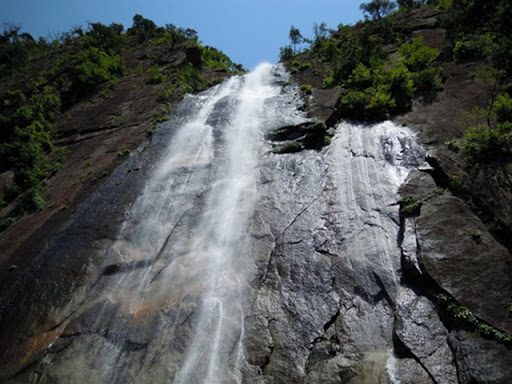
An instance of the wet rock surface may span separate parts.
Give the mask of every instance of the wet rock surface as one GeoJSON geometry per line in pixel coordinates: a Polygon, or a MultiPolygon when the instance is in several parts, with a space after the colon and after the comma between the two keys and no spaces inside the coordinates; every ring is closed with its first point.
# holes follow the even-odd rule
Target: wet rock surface
{"type": "Polygon", "coordinates": [[[421,216],[417,219],[417,232],[419,245],[426,272],[444,289],[481,319],[508,333],[512,333],[512,323],[509,308],[512,303],[512,276],[510,272],[510,256],[507,250],[488,233],[485,226],[471,212],[462,200],[448,195],[442,195],[425,203],[422,208],[421,216]]]}
{"type": "MultiPolygon", "coordinates": [[[[433,169],[423,164],[424,153],[407,130],[389,124],[383,128],[341,124],[329,147],[284,154],[271,153],[272,141],[301,139],[316,122],[286,121],[279,112],[268,128],[280,137],[270,136],[258,164],[257,197],[243,249],[226,275],[229,287],[244,293],[243,319],[236,316],[238,308],[225,318],[231,329],[242,329],[238,334],[220,337],[226,344],[221,351],[231,365],[240,360],[238,377],[226,377],[225,382],[268,383],[508,383],[512,379],[510,347],[459,327],[432,299],[429,289],[447,293],[481,319],[503,331],[510,332],[510,255],[462,200],[441,189],[433,169]],[[399,216],[398,192],[423,201],[417,216],[399,216]],[[248,279],[241,287],[232,281],[240,273],[248,279]]],[[[132,155],[49,243],[27,274],[2,299],[0,336],[8,356],[0,362],[1,379],[12,383],[39,382],[166,382],[174,380],[204,312],[209,309],[209,300],[202,299],[204,274],[209,267],[200,251],[193,255],[192,263],[182,256],[189,254],[191,230],[201,219],[209,190],[206,186],[215,176],[224,154],[217,150],[217,162],[210,165],[208,157],[182,153],[176,185],[194,185],[190,190],[180,189],[162,202],[158,194],[168,186],[164,183],[154,186],[149,199],[151,206],[173,207],[159,212],[151,226],[150,247],[136,246],[144,234],[136,229],[143,220],[132,211],[144,187],[144,181],[170,148],[165,145],[185,115],[198,110],[191,98],[177,109],[178,116],[155,134],[148,144],[132,155]],[[101,365],[115,364],[116,374],[98,373],[101,365]],[[134,294],[143,281],[150,288],[141,295],[134,294]],[[171,248],[174,256],[167,260],[164,253],[171,248]],[[118,356],[115,362],[99,356],[118,356]],[[120,290],[116,279],[125,279],[120,290]],[[155,241],[164,233],[164,242],[155,241]],[[195,271],[190,264],[203,266],[195,271]],[[187,280],[187,290],[181,282],[187,280]]],[[[453,95],[446,93],[437,100],[440,104],[422,115],[420,106],[404,119],[412,122],[424,144],[441,144],[447,132],[435,131],[454,105],[453,95]]],[[[229,122],[221,112],[237,104],[223,97],[212,109],[208,122],[217,127],[211,136],[218,142],[223,140],[223,129],[229,122]]],[[[321,122],[333,115],[336,93],[326,95],[317,116],[321,122]]],[[[435,166],[449,171],[448,152],[439,151],[435,166]]],[[[420,32],[422,25],[410,27],[420,32]]]]}
{"type": "Polygon", "coordinates": [[[457,358],[457,361],[460,383],[495,383],[504,384],[509,382],[512,375],[512,356],[509,349],[491,340],[486,340],[474,333],[461,330],[451,332],[449,339],[450,344],[457,358]]]}
{"type": "Polygon", "coordinates": [[[397,323],[395,330],[397,336],[415,357],[429,374],[435,382],[450,383],[457,383],[457,373],[452,352],[448,343],[448,332],[442,323],[433,304],[425,297],[419,297],[411,290],[407,288],[402,288],[398,294],[397,301],[396,319],[397,323]]]}

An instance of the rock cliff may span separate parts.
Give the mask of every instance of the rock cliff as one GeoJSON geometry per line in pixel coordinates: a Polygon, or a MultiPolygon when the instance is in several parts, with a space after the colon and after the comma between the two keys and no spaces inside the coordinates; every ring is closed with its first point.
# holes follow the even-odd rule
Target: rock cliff
{"type": "MultiPolygon", "coordinates": [[[[508,158],[469,170],[460,154],[449,149],[444,142],[463,134],[459,121],[465,110],[487,105],[491,89],[472,74],[483,64],[479,60],[455,63],[444,57],[442,90],[416,98],[410,112],[393,117],[394,123],[359,125],[341,121],[338,107],[341,88],[323,88],[323,77],[329,67],[308,67],[294,72],[291,83],[312,85],[311,95],[299,95],[283,74],[275,75],[274,84],[284,88],[281,95],[273,94],[265,106],[282,105],[265,127],[267,132],[258,163],[257,198],[251,188],[241,193],[256,206],[246,222],[248,238],[230,240],[237,246],[251,244],[239,252],[250,256],[248,260],[233,256],[234,271],[226,272],[228,284],[245,298],[224,318],[237,335],[223,336],[224,365],[238,368],[221,382],[284,383],[509,383],[512,378],[512,295],[510,190],[508,182],[508,158]],[[306,113],[303,117],[285,115],[298,106],[306,113]],[[245,283],[236,285],[233,276],[245,278],[245,283]]],[[[174,378],[196,328],[200,327],[202,275],[182,258],[192,246],[188,243],[212,192],[223,184],[210,184],[223,170],[225,155],[220,148],[229,122],[225,114],[239,102],[223,94],[208,113],[214,145],[212,165],[207,157],[185,155],[171,168],[178,185],[191,185],[189,190],[176,189],[164,202],[154,197],[167,186],[165,180],[152,185],[151,215],[137,216],[137,205],[155,168],[170,150],[167,143],[205,100],[185,98],[167,123],[161,124],[149,138],[145,134],[158,107],[153,88],[135,74],[122,79],[109,100],[90,99],[77,104],[56,121],[62,143],[72,150],[62,170],[50,178],[46,196],[55,205],[19,221],[0,235],[2,253],[1,340],[7,357],[0,362],[1,379],[10,382],[63,382],[81,379],[87,382],[166,382],[174,378]],[[139,247],[138,223],[145,222],[151,218],[150,246],[139,247]],[[94,356],[119,356],[115,362],[94,360],[94,356]],[[101,365],[118,367],[115,373],[94,369],[101,365]],[[160,326],[177,330],[172,335],[158,332],[160,326]],[[18,265],[16,272],[7,272],[10,264],[18,265]],[[135,295],[144,283],[149,289],[135,295]],[[182,287],[181,278],[193,283],[182,287]],[[165,232],[162,245],[156,239],[165,232]],[[169,267],[178,264],[179,274],[169,267]],[[171,282],[173,290],[163,290],[171,282]],[[82,371],[72,371],[75,363],[82,371]]],[[[439,11],[416,11],[403,15],[402,28],[412,37],[423,36],[425,44],[442,49],[447,33],[439,24],[439,11]]],[[[186,50],[150,53],[143,47],[130,59],[151,66],[146,56],[154,54],[161,65],[183,65],[195,57],[186,50]]],[[[208,269],[201,252],[195,252],[192,263],[208,269]]],[[[209,75],[222,78],[228,74],[217,72],[209,75]]]]}

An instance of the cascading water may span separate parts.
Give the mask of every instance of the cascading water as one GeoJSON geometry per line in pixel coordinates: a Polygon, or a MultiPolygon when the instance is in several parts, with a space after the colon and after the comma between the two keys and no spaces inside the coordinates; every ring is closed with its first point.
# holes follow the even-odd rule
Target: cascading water
{"type": "MultiPolygon", "coordinates": [[[[410,171],[422,162],[423,154],[408,130],[388,122],[370,127],[340,123],[330,145],[319,152],[307,150],[297,154],[274,154],[263,135],[270,130],[307,121],[298,108],[301,104],[296,88],[288,85],[283,68],[264,64],[247,76],[234,77],[200,95],[186,98],[178,108],[177,115],[153,141],[169,137],[168,143],[138,172],[146,178],[136,200],[126,207],[115,238],[95,239],[95,278],[68,303],[61,304],[49,330],[56,333],[38,363],[22,373],[34,383],[59,382],[110,383],[283,383],[296,382],[329,383],[361,376],[358,383],[396,382],[399,375],[392,340],[394,298],[399,285],[400,251],[398,245],[398,188],[410,171]]],[[[89,217],[89,225],[112,222],[96,202],[101,199],[115,203],[125,180],[144,153],[142,149],[100,192],[77,216],[89,217]]]]}
{"type": "Polygon", "coordinates": [[[232,78],[202,95],[186,99],[180,108],[191,111],[172,136],[167,149],[150,175],[141,194],[127,212],[116,239],[107,248],[101,268],[104,272],[92,288],[63,335],[73,337],[73,343],[57,356],[47,355],[39,373],[31,378],[36,383],[51,377],[61,377],[70,382],[127,382],[224,383],[241,381],[244,352],[242,345],[250,278],[256,270],[250,252],[249,222],[257,201],[258,161],[264,150],[263,131],[281,124],[294,124],[303,120],[292,104],[284,102],[277,79],[285,74],[280,69],[264,63],[249,75],[232,78]]]}

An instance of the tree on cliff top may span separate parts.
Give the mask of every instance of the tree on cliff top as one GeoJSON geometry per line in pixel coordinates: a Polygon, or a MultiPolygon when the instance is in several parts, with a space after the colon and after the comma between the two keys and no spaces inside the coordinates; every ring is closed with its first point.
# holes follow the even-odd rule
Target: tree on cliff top
{"type": "Polygon", "coordinates": [[[361,4],[360,8],[364,13],[366,18],[376,19],[380,19],[386,16],[395,9],[396,5],[394,2],[387,0],[373,0],[370,2],[361,4]]]}

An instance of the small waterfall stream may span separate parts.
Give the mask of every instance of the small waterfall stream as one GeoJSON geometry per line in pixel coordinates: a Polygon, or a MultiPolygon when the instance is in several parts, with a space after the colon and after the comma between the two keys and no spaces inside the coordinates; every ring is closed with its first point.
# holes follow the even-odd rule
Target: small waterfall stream
{"type": "MultiPolygon", "coordinates": [[[[94,262],[98,277],[59,312],[58,334],[34,367],[24,372],[33,383],[262,383],[329,383],[362,371],[367,382],[398,383],[392,337],[394,297],[400,284],[400,251],[398,245],[398,189],[410,171],[421,164],[424,154],[408,130],[388,122],[369,127],[340,123],[330,145],[319,152],[310,150],[295,154],[274,154],[264,135],[266,131],[307,121],[298,107],[303,103],[281,67],[263,64],[250,74],[229,79],[200,95],[187,97],[178,108],[177,114],[152,141],[164,140],[158,157],[139,171],[144,180],[135,200],[124,210],[115,238],[98,239],[94,246],[102,252],[94,262]]],[[[121,178],[109,180],[100,193],[103,201],[113,201],[130,185],[121,178]]],[[[91,199],[91,211],[82,210],[91,223],[109,223],[113,220],[91,199]]],[[[118,173],[131,173],[135,160],[118,173]]]]}
{"type": "MultiPolygon", "coordinates": [[[[158,163],[148,176],[143,191],[127,211],[118,235],[106,250],[101,267],[104,272],[63,334],[73,334],[73,344],[56,357],[46,356],[42,378],[64,375],[69,382],[233,383],[242,381],[244,325],[251,278],[256,269],[251,254],[250,219],[253,215],[257,198],[258,160],[266,150],[263,135],[265,130],[284,124],[294,124],[305,120],[292,103],[294,94],[281,94],[281,85],[287,77],[281,68],[263,64],[252,73],[242,77],[234,77],[201,95],[188,97],[180,107],[185,112],[158,163]]],[[[34,382],[41,382],[41,376],[33,376],[34,382]]]]}

